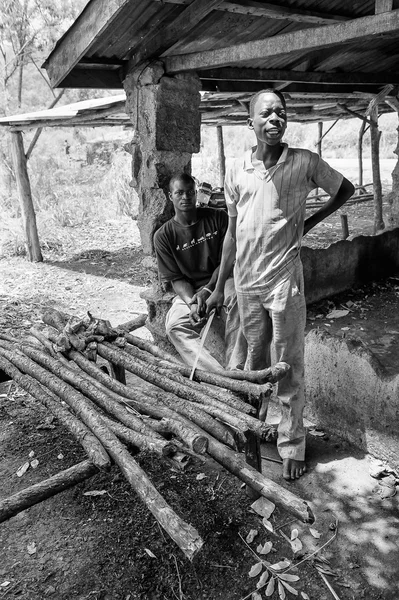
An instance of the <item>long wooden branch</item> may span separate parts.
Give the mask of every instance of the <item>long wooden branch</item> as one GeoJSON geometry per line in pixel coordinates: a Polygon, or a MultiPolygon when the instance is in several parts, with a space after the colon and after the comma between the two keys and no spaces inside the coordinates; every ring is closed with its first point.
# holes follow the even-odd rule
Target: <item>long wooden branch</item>
{"type": "Polygon", "coordinates": [[[160,404],[184,416],[223,443],[227,444],[228,446],[235,447],[235,441],[229,429],[221,423],[209,415],[198,406],[188,401],[178,398],[174,395],[167,392],[161,392],[158,388],[147,382],[142,381],[145,391],[144,393],[138,390],[133,390],[117,381],[105,373],[95,364],[76,351],[70,351],[69,356],[76,362],[79,367],[92,377],[93,384],[97,379],[97,385],[103,385],[117,394],[123,397],[127,403],[133,402],[133,406],[139,409],[143,405],[160,404]]]}
{"type": "Polygon", "coordinates": [[[278,506],[284,509],[305,523],[314,523],[314,516],[312,510],[306,502],[286,489],[267,478],[261,473],[246,463],[244,457],[240,454],[226,448],[219,442],[210,438],[208,440],[208,454],[228,470],[253,489],[263,496],[272,501],[278,506]]]}
{"type": "MultiPolygon", "coordinates": [[[[220,372],[210,373],[196,368],[194,376],[194,380],[219,386],[234,391],[241,392],[241,387],[233,388],[234,384],[231,380],[243,381],[260,385],[268,383],[275,383],[281,379],[289,369],[288,363],[278,363],[274,366],[259,371],[231,370],[221,370],[220,372]]],[[[147,340],[143,340],[133,335],[126,333],[125,338],[128,343],[141,349],[165,361],[173,363],[177,363],[179,372],[186,376],[190,376],[191,368],[181,364],[179,360],[172,355],[162,350],[147,340]]]]}
{"type": "Polygon", "coordinates": [[[97,468],[90,460],[86,460],[63,471],[49,478],[18,492],[7,498],[0,500],[0,523],[5,521],[26,509],[47,499],[91,477],[98,472],[97,468]]]}
{"type": "Polygon", "coordinates": [[[39,365],[20,353],[15,351],[11,353],[15,362],[21,370],[31,375],[58,395],[65,401],[100,440],[111,457],[119,467],[129,483],[160,524],[181,549],[190,561],[203,545],[203,541],[196,530],[190,525],[184,522],[171,508],[153,485],[146,474],[136,462],[124,446],[107,426],[101,417],[88,404],[86,398],[79,392],[54,375],[49,373],[39,365]]]}
{"type": "MultiPolygon", "coordinates": [[[[194,390],[201,390],[206,393],[208,397],[214,398],[244,413],[252,413],[253,409],[251,405],[223,389],[216,387],[199,387],[198,383],[189,379],[191,370],[181,365],[182,369],[171,363],[167,363],[158,359],[150,353],[130,345],[126,345],[123,350],[138,360],[143,364],[148,365],[154,365],[158,374],[165,375],[175,381],[180,382],[194,390]]],[[[246,396],[251,394],[250,388],[256,388],[251,384],[247,385],[246,382],[236,382],[240,384],[240,390],[235,390],[246,396]]],[[[257,397],[261,394],[258,389],[254,395],[257,397]]],[[[272,386],[267,384],[269,393],[271,392],[272,386]]]]}
{"type": "Polygon", "coordinates": [[[115,402],[106,394],[84,377],[84,374],[73,371],[60,363],[55,359],[45,354],[38,349],[34,349],[22,343],[19,348],[23,353],[38,364],[45,368],[65,382],[77,388],[105,411],[112,415],[128,427],[145,435],[152,437],[159,437],[156,433],[148,427],[142,419],[126,411],[126,409],[119,404],[115,402]]]}
{"type": "Polygon", "coordinates": [[[44,388],[32,377],[23,373],[12,363],[14,362],[12,353],[0,347],[0,368],[12,378],[19,386],[30,394],[50,411],[72,434],[75,438],[82,446],[93,464],[99,468],[104,469],[110,467],[110,461],[109,456],[100,442],[87,427],[66,408],[61,404],[56,402],[44,388]]]}
{"type": "Polygon", "coordinates": [[[211,398],[201,391],[197,391],[186,386],[182,381],[176,382],[166,376],[159,374],[136,358],[135,360],[125,352],[121,350],[116,351],[111,344],[106,343],[102,343],[98,345],[98,353],[104,358],[122,366],[131,372],[146,380],[156,384],[160,388],[173,393],[179,397],[195,402],[199,403],[205,411],[229,425],[242,432],[252,431],[262,438],[268,436],[270,427],[266,424],[250,416],[235,410],[231,407],[226,405],[211,398]]]}

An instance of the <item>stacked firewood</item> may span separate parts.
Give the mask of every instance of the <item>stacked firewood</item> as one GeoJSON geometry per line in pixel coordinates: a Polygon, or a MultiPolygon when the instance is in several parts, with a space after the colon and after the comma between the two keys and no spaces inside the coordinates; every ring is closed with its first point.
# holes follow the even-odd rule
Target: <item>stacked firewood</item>
{"type": "Polygon", "coordinates": [[[313,516],[309,506],[302,500],[270,480],[246,462],[241,450],[249,435],[266,440],[271,434],[270,426],[256,418],[256,404],[271,393],[272,385],[285,375],[289,365],[281,363],[270,369],[255,372],[227,371],[212,373],[196,370],[193,377],[189,368],[154,344],[128,332],[144,324],[142,318],[115,329],[106,321],[88,317],[81,320],[51,309],[43,315],[44,327],[31,329],[31,336],[18,340],[0,333],[0,368],[20,386],[46,407],[73,435],[86,451],[88,459],[51,478],[0,502],[0,522],[22,510],[115,464],[119,467],[131,486],[161,525],[189,558],[193,557],[203,544],[198,532],[174,512],[151,482],[148,476],[133,457],[140,449],[152,452],[168,464],[188,455],[203,461],[209,455],[259,494],[271,500],[305,522],[312,522],[313,516]],[[135,375],[126,384],[125,371],[135,375]]]}

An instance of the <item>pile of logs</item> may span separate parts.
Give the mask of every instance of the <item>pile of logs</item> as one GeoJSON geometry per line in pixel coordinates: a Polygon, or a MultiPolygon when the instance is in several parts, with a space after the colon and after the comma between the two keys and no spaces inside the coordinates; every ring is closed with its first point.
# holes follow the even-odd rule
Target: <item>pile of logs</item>
{"type": "Polygon", "coordinates": [[[263,371],[224,371],[213,373],[196,370],[192,381],[189,368],[152,343],[129,333],[145,323],[140,319],[115,329],[106,321],[95,319],[89,313],[87,318],[80,320],[50,309],[43,316],[44,326],[31,328],[31,335],[19,340],[0,334],[0,368],[22,388],[45,406],[72,434],[85,450],[87,460],[0,502],[0,522],[37,503],[109,467],[113,463],[118,466],[133,489],[170,536],[190,560],[204,544],[197,531],[173,511],[134,458],[134,454],[141,450],[149,451],[169,465],[188,456],[204,461],[210,456],[260,495],[266,497],[304,522],[311,523],[314,519],[310,508],[303,500],[273,482],[247,463],[241,449],[250,435],[265,440],[270,434],[270,426],[256,418],[256,404],[271,393],[272,385],[287,373],[288,365],[282,363],[263,371]],[[131,384],[126,384],[125,371],[135,375],[131,384]]]}

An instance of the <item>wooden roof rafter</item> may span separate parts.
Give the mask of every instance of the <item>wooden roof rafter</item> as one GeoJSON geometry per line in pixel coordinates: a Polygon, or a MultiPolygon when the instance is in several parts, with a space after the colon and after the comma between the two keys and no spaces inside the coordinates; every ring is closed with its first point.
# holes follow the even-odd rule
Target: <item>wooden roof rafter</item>
{"type": "Polygon", "coordinates": [[[381,14],[354,19],[346,22],[283,34],[272,37],[227,47],[217,50],[208,50],[188,54],[167,55],[163,58],[167,74],[173,74],[183,71],[202,70],[219,67],[236,66],[258,59],[263,59],[290,53],[331,47],[352,43],[377,36],[386,36],[390,34],[399,32],[399,9],[381,14]]]}

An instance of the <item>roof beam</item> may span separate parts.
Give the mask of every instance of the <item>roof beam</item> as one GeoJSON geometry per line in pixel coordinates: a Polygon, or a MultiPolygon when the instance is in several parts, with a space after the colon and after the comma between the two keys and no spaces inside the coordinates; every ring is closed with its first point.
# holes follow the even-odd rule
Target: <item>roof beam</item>
{"type": "Polygon", "coordinates": [[[219,49],[165,57],[164,61],[166,72],[170,74],[185,71],[204,69],[239,64],[254,60],[260,60],[293,52],[308,51],[354,42],[377,36],[381,37],[399,31],[399,9],[389,12],[355,19],[342,23],[309,29],[309,28],[260,40],[243,43],[219,49]]]}
{"type": "Polygon", "coordinates": [[[140,43],[140,50],[132,56],[129,62],[129,69],[140,63],[154,56],[158,56],[177,42],[190,32],[200,21],[221,4],[223,0],[192,0],[190,4],[168,25],[166,26],[161,23],[154,31],[150,31],[148,35],[140,43]]]}
{"type": "Polygon", "coordinates": [[[228,67],[217,69],[212,69],[196,72],[201,80],[207,80],[248,81],[259,81],[268,82],[279,81],[302,82],[326,84],[330,85],[355,84],[369,85],[399,84],[399,73],[388,73],[380,72],[376,73],[360,72],[329,72],[315,71],[311,72],[305,71],[266,69],[259,69],[228,67]]]}
{"type": "MultiPolygon", "coordinates": [[[[307,23],[311,23],[320,25],[349,20],[349,17],[321,12],[304,10],[296,8],[280,6],[253,0],[238,0],[234,1],[223,1],[217,9],[217,10],[240,14],[244,14],[275,19],[281,19],[307,23]]],[[[190,0],[156,0],[163,3],[184,4],[189,4],[190,0]]]]}
{"type": "Polygon", "coordinates": [[[91,0],[64,36],[59,41],[50,55],[45,62],[43,66],[47,71],[50,81],[53,87],[57,87],[70,72],[73,68],[88,51],[105,29],[111,26],[120,12],[131,0],[91,0]]]}

